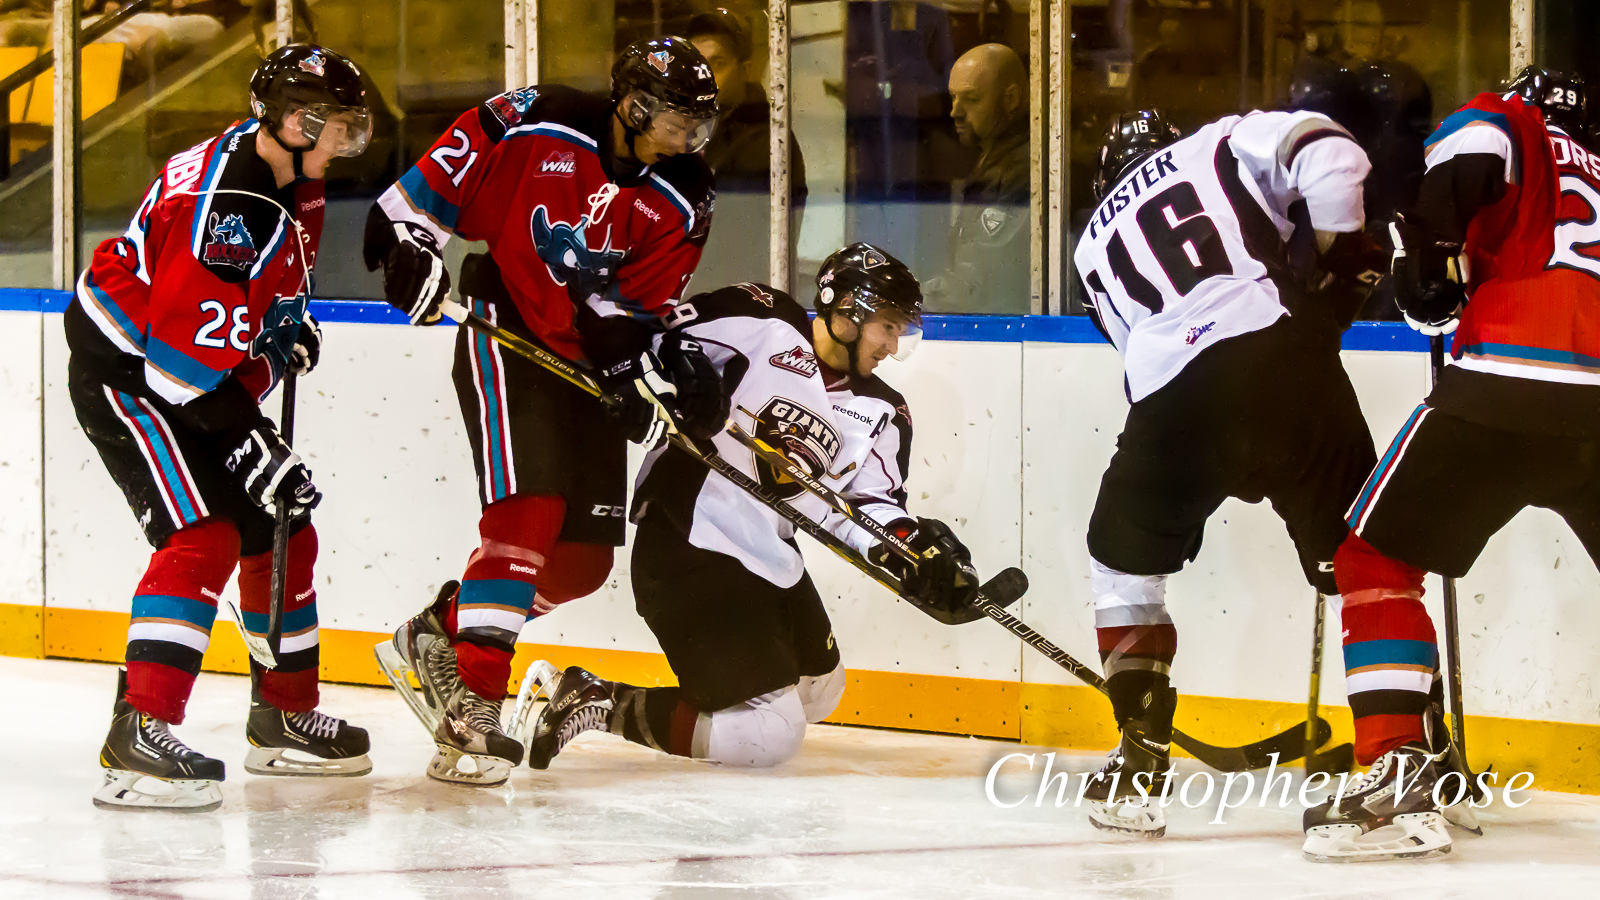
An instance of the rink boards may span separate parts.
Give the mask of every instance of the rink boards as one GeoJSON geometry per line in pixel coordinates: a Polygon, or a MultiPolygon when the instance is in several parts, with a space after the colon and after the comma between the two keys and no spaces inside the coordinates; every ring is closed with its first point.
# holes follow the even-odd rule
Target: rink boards
{"type": "MultiPolygon", "coordinates": [[[[913,512],[948,520],[969,545],[981,573],[1020,564],[1033,584],[1019,607],[1022,619],[1084,662],[1096,661],[1085,532],[1099,480],[1127,411],[1118,356],[1078,319],[939,317],[909,363],[889,363],[884,376],[907,396],[916,429],[908,484],[913,512]]],[[[395,326],[382,304],[316,304],[326,324],[322,366],[301,384],[296,441],[327,498],[316,515],[321,547],[317,578],[325,679],[381,684],[370,646],[433,597],[440,583],[457,575],[477,541],[473,468],[449,376],[453,331],[395,326]]],[[[66,353],[56,292],[0,291],[0,498],[0,654],[120,661],[132,592],[150,550],[75,420],[65,389],[66,353]]],[[[1469,729],[1474,760],[1502,771],[1533,770],[1542,788],[1600,793],[1589,758],[1600,734],[1594,662],[1600,658],[1600,574],[1557,516],[1529,509],[1494,539],[1460,590],[1469,729]]],[[[1014,739],[1097,750],[1112,740],[1108,706],[1047,660],[988,622],[948,629],[894,599],[813,543],[804,547],[853,678],[834,721],[1014,739]]],[[[1229,502],[1210,523],[1199,559],[1170,582],[1169,603],[1181,635],[1173,680],[1183,693],[1178,725],[1213,743],[1243,743],[1304,718],[1313,601],[1282,525],[1267,506],[1229,502]]],[[[527,626],[517,668],[540,656],[637,683],[671,682],[650,631],[633,611],[624,549],[605,588],[527,626]]],[[[1361,325],[1347,340],[1346,363],[1380,450],[1427,391],[1427,358],[1408,331],[1361,325]]],[[[1349,733],[1336,628],[1330,625],[1323,694],[1338,732],[1349,733]]],[[[243,672],[246,658],[233,628],[220,616],[206,668],[243,672]]],[[[1442,624],[1436,579],[1424,602],[1442,624]]]]}

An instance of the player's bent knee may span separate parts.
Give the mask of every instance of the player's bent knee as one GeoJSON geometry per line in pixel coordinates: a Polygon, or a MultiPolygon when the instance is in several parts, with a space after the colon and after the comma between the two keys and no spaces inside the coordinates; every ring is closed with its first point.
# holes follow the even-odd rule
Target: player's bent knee
{"type": "Polygon", "coordinates": [[[536,580],[538,591],[537,601],[552,607],[594,593],[606,583],[613,565],[615,548],[607,545],[570,543],[558,541],[550,553],[536,580]]]}
{"type": "Polygon", "coordinates": [[[1126,574],[1111,568],[1091,557],[1091,587],[1096,596],[1096,627],[1147,625],[1171,625],[1172,621],[1165,608],[1165,591],[1167,579],[1165,575],[1146,576],[1126,574]]]}
{"type": "Polygon", "coordinates": [[[1335,554],[1334,566],[1338,592],[1348,599],[1372,590],[1379,589],[1395,592],[1415,593],[1420,597],[1424,571],[1386,556],[1352,531],[1335,554]]]}
{"type": "Polygon", "coordinates": [[[842,697],[847,681],[847,672],[842,662],[830,672],[821,676],[802,676],[797,685],[797,693],[801,702],[806,723],[820,723],[835,711],[842,697]]]}
{"type": "Polygon", "coordinates": [[[766,768],[781,764],[796,756],[802,744],[806,726],[805,713],[796,688],[790,687],[710,714],[711,723],[706,758],[730,766],[752,768],[766,768]]]}
{"type": "Polygon", "coordinates": [[[150,575],[162,580],[175,577],[219,593],[239,561],[241,541],[239,532],[233,522],[218,518],[208,518],[181,529],[167,538],[152,560],[150,575]]]}

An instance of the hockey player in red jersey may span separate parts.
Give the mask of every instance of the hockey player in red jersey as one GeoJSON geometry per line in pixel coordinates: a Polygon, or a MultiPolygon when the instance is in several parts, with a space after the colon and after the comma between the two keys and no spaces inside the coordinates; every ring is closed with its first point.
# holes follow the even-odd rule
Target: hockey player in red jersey
{"type": "Polygon", "coordinates": [[[437,601],[376,648],[386,673],[436,739],[439,749],[427,772],[437,779],[478,784],[503,782],[524,751],[498,723],[515,643],[526,618],[601,587],[624,535],[627,439],[653,444],[667,426],[705,437],[721,429],[727,408],[716,373],[697,343],[673,341],[652,353],[651,337],[676,320],[674,306],[698,262],[713,212],[712,175],[699,155],[717,115],[715,80],[700,53],[680,38],[635,42],[616,61],[609,99],[557,85],[530,86],[501,95],[462,115],[421,160],[377,201],[367,223],[366,262],[383,269],[387,298],[419,325],[435,321],[450,284],[439,249],[454,237],[488,242],[488,255],[469,257],[462,267],[462,290],[482,317],[582,364],[632,405],[614,421],[589,396],[468,328],[457,335],[454,377],[479,479],[481,543],[459,581],[446,584],[437,601]],[[409,672],[423,685],[420,697],[405,681],[409,672]]]}
{"type": "MultiPolygon", "coordinates": [[[[534,662],[517,703],[519,718],[530,716],[536,693],[550,699],[527,730],[529,765],[543,769],[580,732],[599,729],[666,753],[743,767],[777,766],[798,752],[808,723],[820,722],[834,711],[845,689],[846,675],[827,612],[794,544],[795,525],[686,454],[667,446],[647,457],[632,510],[637,530],[630,571],[637,608],[657,638],[679,683],[670,687],[643,687],[608,681],[574,665],[559,673],[548,663],[534,662]]],[[[729,434],[713,439],[719,454],[896,577],[921,604],[953,614],[967,608],[978,587],[967,550],[944,523],[908,514],[904,483],[911,454],[912,425],[905,399],[875,373],[884,358],[909,355],[919,334],[922,298],[917,280],[903,263],[871,244],[857,243],[832,254],[819,271],[815,320],[786,293],[764,284],[741,284],[698,295],[682,307],[694,319],[661,339],[702,341],[728,382],[736,421],[757,437],[777,446],[926,556],[915,568],[901,562],[860,528],[756,459],[729,434]]]]}
{"type": "Polygon", "coordinates": [[[156,550],[133,598],[126,660],[101,761],[108,774],[94,801],[108,807],[215,808],[225,764],[185,747],[168,729],[181,722],[225,584],[237,565],[245,628],[261,636],[267,632],[275,503],[289,504],[292,520],[283,635],[278,667],[265,671],[253,661],[246,769],[257,774],[355,775],[369,772],[367,732],[318,711],[318,631],[312,572],[318,546],[309,511],[321,500],[307,468],[258,405],[286,371],[311,372],[320,354],[321,333],[305,308],[323,222],[323,173],[334,157],[359,155],[371,134],[359,70],[339,54],[313,45],[290,45],[270,55],[250,82],[253,117],[171,159],[151,185],[125,233],[99,245],[66,313],[69,391],[78,419],[156,550]],[[308,752],[314,759],[285,755],[287,749],[308,752]]]}
{"type": "Polygon", "coordinates": [[[1492,535],[1528,505],[1561,513],[1591,556],[1600,562],[1600,262],[1589,249],[1600,242],[1600,157],[1592,152],[1585,84],[1578,77],[1531,67],[1518,74],[1504,95],[1484,93],[1445,120],[1428,141],[1427,172],[1416,204],[1398,224],[1394,273],[1397,303],[1411,325],[1427,335],[1454,334],[1451,365],[1402,428],[1349,509],[1350,534],[1334,559],[1342,595],[1347,690],[1355,720],[1357,760],[1372,769],[1340,799],[1306,812],[1306,854],[1319,859],[1384,859],[1448,853],[1451,843],[1430,792],[1446,767],[1434,756],[1448,745],[1429,698],[1440,689],[1436,633],[1421,601],[1424,572],[1464,577],[1492,535]],[[1405,826],[1405,841],[1359,840],[1358,836],[1389,823],[1405,826]],[[1396,797],[1386,795],[1400,769],[1422,776],[1396,797]]]}

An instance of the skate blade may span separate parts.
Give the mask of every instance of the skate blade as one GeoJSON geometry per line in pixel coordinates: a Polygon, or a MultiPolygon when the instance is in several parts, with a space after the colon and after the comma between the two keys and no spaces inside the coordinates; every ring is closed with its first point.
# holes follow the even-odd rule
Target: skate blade
{"type": "Polygon", "coordinates": [[[1451,851],[1451,839],[1446,831],[1444,818],[1439,812],[1423,812],[1396,816],[1393,824],[1363,834],[1359,825],[1349,824],[1314,826],[1307,834],[1302,854],[1310,861],[1338,863],[1430,858],[1447,854],[1451,851]]]}
{"type": "Polygon", "coordinates": [[[188,813],[202,813],[217,809],[222,803],[221,789],[217,782],[208,780],[166,780],[127,770],[106,769],[103,785],[92,795],[95,806],[107,809],[130,810],[153,810],[188,813]]]}
{"type": "Polygon", "coordinates": [[[488,787],[500,785],[507,781],[514,765],[509,761],[498,757],[468,754],[456,748],[440,744],[428,767],[427,775],[436,780],[448,783],[488,787]]]}
{"type": "Polygon", "coordinates": [[[301,751],[285,748],[252,747],[245,758],[244,769],[253,775],[266,776],[355,777],[370,773],[373,767],[367,755],[338,759],[321,758],[301,751]]]}
{"type": "Polygon", "coordinates": [[[1472,834],[1479,836],[1483,835],[1483,829],[1477,818],[1475,813],[1470,807],[1467,802],[1463,801],[1440,809],[1441,812],[1448,824],[1458,827],[1472,834]]]}
{"type": "Polygon", "coordinates": [[[509,734],[526,746],[532,737],[531,731],[536,725],[536,717],[532,710],[540,698],[548,702],[558,688],[561,674],[552,664],[544,660],[537,660],[530,665],[523,679],[513,708],[512,721],[509,734]]]}
{"type": "Polygon", "coordinates": [[[422,691],[411,687],[412,680],[417,680],[414,672],[391,639],[375,644],[374,652],[386,678],[431,735],[436,732],[442,716],[429,706],[422,691]]]}
{"type": "Polygon", "coordinates": [[[1165,835],[1164,815],[1160,808],[1148,802],[1133,802],[1125,801],[1110,803],[1102,801],[1091,801],[1088,806],[1089,818],[1092,825],[1101,830],[1146,839],[1156,839],[1165,835]]]}

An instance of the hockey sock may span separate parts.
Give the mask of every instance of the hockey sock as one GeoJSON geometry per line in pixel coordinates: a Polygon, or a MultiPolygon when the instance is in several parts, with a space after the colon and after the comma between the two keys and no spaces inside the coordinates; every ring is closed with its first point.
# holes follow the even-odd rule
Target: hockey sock
{"type": "Polygon", "coordinates": [[[663,752],[686,757],[691,756],[694,732],[701,713],[681,698],[681,690],[677,686],[645,688],[618,683],[613,690],[614,705],[608,729],[632,742],[663,752]]]}
{"type": "Polygon", "coordinates": [[[566,504],[560,496],[513,496],[485,507],[479,525],[482,544],[469,561],[458,593],[447,614],[447,626],[454,638],[460,676],[468,688],[485,699],[498,700],[505,696],[516,639],[533,606],[539,573],[560,532],[566,504]]]}
{"type": "Polygon", "coordinates": [[[166,722],[180,724],[210,636],[218,599],[239,558],[240,538],[232,523],[222,519],[204,519],[171,535],[154,554],[133,598],[126,656],[127,682],[126,698],[135,709],[166,722]]]}
{"type": "Polygon", "coordinates": [[[604,585],[612,568],[615,548],[609,545],[577,543],[557,541],[547,555],[546,563],[541,569],[532,615],[536,617],[552,611],[561,604],[592,594],[604,585]]]}
{"type": "Polygon", "coordinates": [[[1352,532],[1335,556],[1335,572],[1343,598],[1342,620],[1347,693],[1354,717],[1356,761],[1365,765],[1408,742],[1424,740],[1424,718],[1438,672],[1439,657],[1433,624],[1421,601],[1423,586],[1423,571],[1388,558],[1352,532]]]}
{"type": "MultiPolygon", "coordinates": [[[[288,549],[282,631],[276,667],[268,671],[251,660],[253,682],[265,700],[276,708],[289,712],[307,712],[315,709],[319,701],[319,632],[313,574],[318,552],[318,539],[314,526],[307,522],[300,530],[291,534],[288,549]]],[[[238,578],[242,612],[247,630],[264,640],[270,628],[272,553],[268,552],[242,558],[238,578]]]]}

